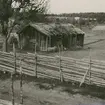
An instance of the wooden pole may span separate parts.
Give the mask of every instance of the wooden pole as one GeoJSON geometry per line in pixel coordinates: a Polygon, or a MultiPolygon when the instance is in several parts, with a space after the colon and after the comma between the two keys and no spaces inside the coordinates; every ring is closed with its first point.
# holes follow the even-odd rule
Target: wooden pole
{"type": "Polygon", "coordinates": [[[86,72],[83,77],[83,78],[80,83],[79,87],[83,86],[82,85],[85,81],[87,75],[89,71],[89,70],[88,68],[86,72]]]}
{"type": "Polygon", "coordinates": [[[63,75],[61,65],[61,49],[59,45],[59,65],[60,77],[60,81],[63,82],[63,75]]]}
{"type": "Polygon", "coordinates": [[[13,48],[14,60],[14,70],[16,74],[16,50],[15,41],[13,44],[13,48]]]}
{"type": "Polygon", "coordinates": [[[15,104],[14,99],[14,77],[13,79],[14,74],[12,72],[11,75],[11,86],[12,98],[12,105],[14,105],[15,104]]]}
{"type": "Polygon", "coordinates": [[[89,53],[90,58],[89,69],[89,83],[91,83],[91,64],[92,66],[91,59],[91,48],[90,51],[90,55],[89,53]]]}
{"type": "Polygon", "coordinates": [[[16,72],[16,52],[15,43],[13,41],[13,48],[14,60],[14,71],[15,72],[11,73],[11,85],[12,97],[12,105],[14,105],[15,104],[14,99],[14,75],[16,72]]]}
{"type": "Polygon", "coordinates": [[[20,62],[20,96],[21,100],[20,104],[23,105],[23,84],[22,81],[23,83],[23,79],[22,68],[22,59],[20,62]]]}
{"type": "Polygon", "coordinates": [[[36,50],[37,47],[37,43],[35,39],[35,76],[37,79],[37,48],[36,50]]]}
{"type": "Polygon", "coordinates": [[[91,83],[91,63],[92,65],[91,60],[91,49],[89,52],[90,61],[89,64],[89,70],[88,68],[80,84],[80,88],[85,81],[86,77],[88,74],[89,72],[89,83],[91,83]]]}

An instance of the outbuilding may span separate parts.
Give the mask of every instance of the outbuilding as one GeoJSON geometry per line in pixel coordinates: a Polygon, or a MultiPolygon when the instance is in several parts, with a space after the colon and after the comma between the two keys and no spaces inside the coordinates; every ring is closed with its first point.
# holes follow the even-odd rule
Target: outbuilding
{"type": "Polygon", "coordinates": [[[85,33],[83,31],[71,24],[59,24],[55,23],[51,24],[39,23],[31,23],[21,28],[18,32],[19,36],[19,40],[21,48],[27,47],[28,48],[33,48],[33,49],[35,48],[35,44],[36,44],[38,49],[41,51],[48,51],[48,48],[57,47],[62,44],[63,48],[67,48],[68,49],[80,47],[82,48],[84,44],[84,37],[85,33]]]}

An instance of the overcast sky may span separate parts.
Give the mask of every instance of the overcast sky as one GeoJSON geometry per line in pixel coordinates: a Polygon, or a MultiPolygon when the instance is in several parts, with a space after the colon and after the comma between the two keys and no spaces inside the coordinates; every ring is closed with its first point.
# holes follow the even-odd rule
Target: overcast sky
{"type": "Polygon", "coordinates": [[[66,13],[81,12],[105,12],[105,0],[50,0],[50,12],[53,13],[66,13]]]}

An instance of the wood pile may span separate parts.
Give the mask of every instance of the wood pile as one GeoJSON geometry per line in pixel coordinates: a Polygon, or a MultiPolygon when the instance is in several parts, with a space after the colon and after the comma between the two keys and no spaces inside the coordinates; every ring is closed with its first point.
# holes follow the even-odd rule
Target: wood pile
{"type": "MultiPolygon", "coordinates": [[[[104,87],[105,85],[105,63],[104,61],[92,60],[81,60],[72,58],[56,56],[54,57],[41,55],[37,55],[29,53],[25,54],[17,53],[16,56],[16,70],[19,74],[20,72],[20,64],[21,65],[22,69],[22,73],[24,73],[26,75],[39,77],[46,78],[58,79],[62,82],[65,81],[76,82],[80,83],[80,86],[84,83],[91,85],[96,85],[102,87],[104,87]],[[22,61],[22,64],[19,63],[22,61]]],[[[12,53],[0,52],[0,70],[3,71],[14,72],[14,55],[12,53]]]]}

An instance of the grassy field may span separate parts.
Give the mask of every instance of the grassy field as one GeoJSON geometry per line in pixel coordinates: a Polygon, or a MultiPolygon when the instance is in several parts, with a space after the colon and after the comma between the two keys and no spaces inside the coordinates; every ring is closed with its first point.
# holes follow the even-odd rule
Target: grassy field
{"type": "MultiPolygon", "coordinates": [[[[62,57],[63,56],[75,58],[80,59],[89,59],[91,54],[91,58],[94,59],[101,60],[105,60],[105,32],[100,32],[96,33],[98,32],[94,32],[91,30],[85,30],[87,29],[84,30],[86,34],[85,37],[84,44],[84,48],[80,50],[72,51],[65,51],[61,52],[62,57]]],[[[58,53],[51,53],[47,55],[52,55],[53,56],[58,55],[58,53]]]]}
{"type": "MultiPolygon", "coordinates": [[[[59,81],[43,79],[37,79],[29,77],[24,77],[23,84],[23,93],[24,105],[105,105],[105,89],[103,88],[96,87],[92,86],[88,86],[84,85],[84,86],[80,88],[78,86],[80,85],[76,85],[69,83],[61,84],[59,81]]],[[[83,49],[74,51],[67,51],[61,52],[62,57],[63,56],[75,58],[80,59],[89,59],[90,57],[89,58],[90,54],[92,59],[105,60],[105,33],[94,33],[90,30],[85,30],[86,34],[85,39],[85,44],[83,49]]],[[[0,99],[11,101],[11,84],[10,75],[8,75],[0,73],[0,99]]],[[[19,78],[15,78],[15,85],[14,83],[15,91],[15,102],[19,103],[20,101],[20,82],[19,78]]],[[[50,53],[46,55],[49,55],[54,56],[59,54],[57,53],[50,53]]]]}

